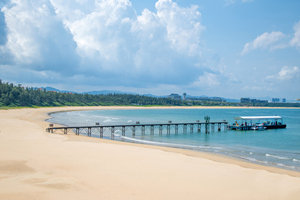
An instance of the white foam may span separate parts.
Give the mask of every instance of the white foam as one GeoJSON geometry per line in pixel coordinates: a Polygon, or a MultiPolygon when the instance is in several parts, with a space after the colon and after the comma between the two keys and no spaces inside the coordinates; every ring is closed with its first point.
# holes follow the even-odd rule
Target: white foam
{"type": "Polygon", "coordinates": [[[285,165],[281,163],[277,163],[276,165],[280,167],[293,169],[297,169],[297,167],[293,166],[291,166],[285,165]]]}
{"type": "Polygon", "coordinates": [[[288,160],[292,158],[278,156],[269,154],[266,154],[267,157],[271,157],[279,159],[288,160]]]}

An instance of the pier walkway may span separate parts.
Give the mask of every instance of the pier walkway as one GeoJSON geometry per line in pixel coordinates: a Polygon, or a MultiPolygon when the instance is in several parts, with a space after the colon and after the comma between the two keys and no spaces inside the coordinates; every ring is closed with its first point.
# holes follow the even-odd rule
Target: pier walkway
{"type": "Polygon", "coordinates": [[[227,128],[228,122],[225,120],[217,122],[209,122],[209,116],[205,122],[200,122],[198,119],[196,122],[184,123],[173,123],[170,121],[167,123],[143,124],[138,123],[137,121],[136,124],[112,125],[100,125],[97,122],[95,126],[83,126],[61,127],[53,127],[53,124],[50,124],[50,127],[45,130],[51,134],[57,131],[61,131],[66,135],[69,131],[73,131],[76,135],[83,134],[90,136],[94,133],[95,134],[99,134],[100,138],[103,138],[103,133],[108,130],[111,134],[111,138],[113,138],[116,131],[122,132],[122,136],[125,136],[130,131],[133,137],[136,135],[136,131],[140,130],[141,135],[145,135],[149,131],[151,135],[155,134],[155,130],[158,130],[158,133],[161,134],[166,131],[167,135],[172,133],[178,134],[179,130],[182,130],[183,134],[188,132],[193,133],[195,129],[197,132],[201,132],[201,129],[204,129],[205,133],[208,134],[215,131],[216,127],[218,132],[222,130],[226,132],[227,128]]]}

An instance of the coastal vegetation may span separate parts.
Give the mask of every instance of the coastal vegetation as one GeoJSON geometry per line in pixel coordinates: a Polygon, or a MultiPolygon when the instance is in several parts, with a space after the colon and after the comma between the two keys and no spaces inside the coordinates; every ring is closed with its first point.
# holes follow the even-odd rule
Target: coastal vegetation
{"type": "Polygon", "coordinates": [[[101,94],[97,95],[74,93],[64,93],[52,91],[46,91],[46,89],[27,87],[22,87],[22,84],[15,85],[12,83],[2,82],[0,78],[0,107],[4,108],[6,107],[10,108],[25,107],[48,107],[71,106],[116,106],[114,105],[123,106],[241,106],[274,107],[300,107],[300,103],[239,103],[223,102],[201,101],[188,101],[178,100],[162,97],[157,98],[148,96],[128,94],[101,94]]]}

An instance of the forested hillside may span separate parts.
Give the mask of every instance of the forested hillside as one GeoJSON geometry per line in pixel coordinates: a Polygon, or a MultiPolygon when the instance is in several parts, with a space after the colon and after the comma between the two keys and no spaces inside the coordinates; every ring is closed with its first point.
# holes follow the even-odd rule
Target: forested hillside
{"type": "Polygon", "coordinates": [[[199,105],[206,106],[247,106],[254,107],[252,106],[261,107],[261,106],[268,107],[300,107],[300,103],[247,103],[249,104],[236,103],[204,101],[191,101],[175,100],[168,98],[158,98],[146,96],[129,94],[103,94],[97,95],[73,93],[65,93],[53,91],[46,91],[46,89],[42,89],[30,87],[24,87],[20,84],[16,86],[11,83],[6,82],[2,82],[0,78],[0,107],[33,107],[56,106],[102,106],[125,105],[161,106],[195,106],[199,105]]]}
{"type": "Polygon", "coordinates": [[[125,94],[119,94],[97,95],[84,94],[72,93],[62,93],[51,91],[46,91],[45,89],[29,88],[22,87],[21,84],[15,86],[11,83],[5,83],[0,80],[0,107],[7,106],[12,107],[27,106],[25,107],[38,106],[94,106],[103,105],[107,106],[112,105],[188,105],[188,103],[183,101],[166,98],[157,98],[145,96],[125,94]]]}

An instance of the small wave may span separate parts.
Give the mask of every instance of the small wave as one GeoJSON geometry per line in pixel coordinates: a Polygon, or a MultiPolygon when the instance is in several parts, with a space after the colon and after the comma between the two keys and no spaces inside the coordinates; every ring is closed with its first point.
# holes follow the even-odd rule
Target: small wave
{"type": "Polygon", "coordinates": [[[126,121],[129,123],[133,121],[131,120],[126,121]]]}
{"type": "MultiPolygon", "coordinates": [[[[252,162],[260,164],[262,164],[270,166],[275,166],[273,165],[280,167],[280,168],[284,168],[294,170],[299,170],[300,168],[295,166],[287,165],[286,165],[282,163],[276,163],[272,162],[264,161],[249,157],[243,156],[232,154],[229,153],[228,155],[242,159],[252,162]]],[[[298,159],[293,159],[293,161],[296,160],[298,159]]],[[[299,159],[298,161],[300,161],[299,159]]]]}
{"type": "Polygon", "coordinates": [[[246,160],[253,162],[259,162],[257,159],[249,157],[236,155],[237,154],[228,154],[231,156],[236,157],[241,159],[246,160]]]}
{"type": "Polygon", "coordinates": [[[276,165],[282,168],[286,168],[294,170],[296,169],[299,170],[300,168],[295,166],[293,166],[285,165],[281,163],[277,163],[276,165]]]}
{"type": "Polygon", "coordinates": [[[264,156],[271,157],[284,160],[289,160],[292,158],[278,156],[269,154],[267,154],[264,156]]]}
{"type": "Polygon", "coordinates": [[[293,159],[294,162],[300,162],[300,160],[296,159],[293,159]]]}
{"type": "Polygon", "coordinates": [[[106,119],[108,120],[104,120],[103,123],[111,122],[113,120],[110,119],[106,119]]]}

